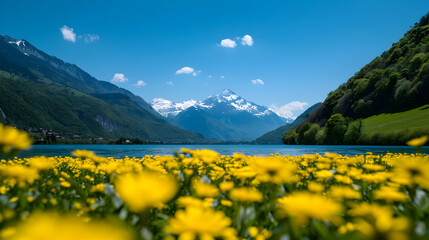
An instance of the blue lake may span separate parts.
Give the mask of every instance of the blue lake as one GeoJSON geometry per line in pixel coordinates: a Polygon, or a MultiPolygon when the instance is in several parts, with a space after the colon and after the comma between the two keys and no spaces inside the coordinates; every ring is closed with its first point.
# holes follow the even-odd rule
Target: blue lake
{"type": "MultiPolygon", "coordinates": [[[[212,149],[223,155],[231,155],[234,153],[242,153],[246,155],[262,155],[266,156],[272,153],[278,153],[282,155],[288,155],[295,156],[305,154],[313,154],[317,153],[322,154],[329,152],[352,156],[358,154],[364,154],[367,152],[371,152],[375,154],[384,154],[389,152],[394,153],[416,153],[415,147],[401,146],[363,146],[315,145],[34,145],[31,150],[20,152],[19,157],[28,157],[40,155],[51,156],[70,156],[72,151],[78,149],[83,149],[93,151],[100,156],[120,158],[125,156],[141,158],[145,155],[173,155],[175,151],[180,151],[181,148],[198,149],[212,149]]],[[[429,155],[429,147],[424,147],[423,152],[429,155]]]]}

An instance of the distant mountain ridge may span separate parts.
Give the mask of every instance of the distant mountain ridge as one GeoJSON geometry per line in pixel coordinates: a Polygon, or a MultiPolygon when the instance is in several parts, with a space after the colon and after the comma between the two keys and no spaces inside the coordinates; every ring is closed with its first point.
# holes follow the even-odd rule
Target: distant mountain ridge
{"type": "Polygon", "coordinates": [[[256,139],[255,142],[259,144],[283,144],[282,138],[284,133],[297,126],[303,121],[321,105],[323,103],[316,103],[307,109],[301,114],[291,123],[287,123],[287,124],[276,129],[272,131],[268,132],[261,136],[256,139]]]}
{"type": "Polygon", "coordinates": [[[61,132],[66,132],[95,137],[136,137],[144,140],[166,142],[185,142],[190,143],[207,141],[202,135],[187,131],[176,126],[171,125],[146,102],[140,97],[136,96],[127,90],[118,87],[108,82],[99,81],[75,65],[67,63],[55,57],[49,55],[38,49],[25,40],[18,40],[8,36],[0,36],[0,106],[7,117],[7,121],[1,117],[0,121],[5,121],[19,127],[41,127],[61,132]]]}
{"type": "Polygon", "coordinates": [[[24,60],[18,58],[5,51],[1,52],[2,56],[6,58],[11,62],[13,62],[17,65],[22,65],[30,67],[32,71],[36,71],[48,78],[65,86],[71,87],[77,90],[90,94],[117,93],[121,93],[130,97],[131,100],[156,116],[159,117],[157,112],[152,109],[151,106],[140,97],[133,94],[127,90],[105,81],[100,81],[93,77],[91,75],[84,71],[74,64],[67,63],[53,56],[51,56],[36,48],[24,39],[20,40],[15,39],[9,36],[0,36],[0,39],[9,44],[26,56],[32,56],[39,60],[40,60],[48,64],[41,64],[31,58],[24,60]],[[31,67],[27,65],[32,64],[31,67]]]}
{"type": "Polygon", "coordinates": [[[151,106],[158,112],[162,115],[166,117],[175,117],[181,112],[191,107],[198,109],[211,109],[216,105],[220,103],[226,103],[234,107],[238,111],[245,111],[250,113],[256,116],[261,116],[274,114],[284,119],[285,122],[291,122],[295,119],[291,117],[284,117],[277,113],[272,109],[268,108],[264,106],[258,105],[243,98],[239,96],[230,89],[224,89],[221,93],[210,96],[204,100],[200,101],[192,100],[194,99],[187,100],[181,103],[177,103],[161,98],[156,98],[151,101],[151,106]]]}
{"type": "Polygon", "coordinates": [[[243,98],[238,95],[231,90],[225,88],[221,93],[210,96],[201,101],[189,100],[179,103],[175,103],[166,99],[156,98],[151,101],[152,107],[162,115],[169,118],[173,122],[183,127],[188,130],[198,132],[209,138],[213,138],[228,141],[250,141],[264,133],[277,127],[294,120],[293,118],[284,118],[265,106],[258,105],[243,98]]]}

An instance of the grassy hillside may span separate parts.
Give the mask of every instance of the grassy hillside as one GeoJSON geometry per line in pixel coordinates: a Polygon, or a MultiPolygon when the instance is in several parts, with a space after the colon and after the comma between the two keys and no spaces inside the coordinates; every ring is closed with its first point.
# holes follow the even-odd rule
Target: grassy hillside
{"type": "Polygon", "coordinates": [[[407,111],[392,114],[388,113],[377,115],[372,116],[363,120],[362,121],[362,126],[361,133],[364,134],[394,132],[399,132],[407,130],[415,130],[424,129],[429,130],[429,104],[407,111]]]}
{"type": "Polygon", "coordinates": [[[418,137],[429,135],[429,103],[414,109],[396,113],[385,113],[372,116],[367,118],[354,120],[350,118],[345,118],[338,114],[333,114],[324,127],[320,127],[316,124],[305,123],[298,131],[292,129],[285,133],[283,140],[286,144],[348,144],[371,145],[405,145],[406,141],[418,137]]]}

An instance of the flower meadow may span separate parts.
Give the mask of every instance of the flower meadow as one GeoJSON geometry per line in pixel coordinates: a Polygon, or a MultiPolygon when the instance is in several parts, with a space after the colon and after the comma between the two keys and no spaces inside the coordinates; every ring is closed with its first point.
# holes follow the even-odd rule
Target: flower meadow
{"type": "MultiPolygon", "coordinates": [[[[429,238],[429,156],[421,154],[400,154],[345,156],[329,153],[323,155],[283,156],[275,154],[268,157],[246,156],[238,153],[231,156],[224,156],[208,149],[196,150],[183,149],[173,156],[146,156],[142,158],[126,157],[122,159],[100,157],[89,151],[75,150],[72,157],[48,157],[16,158],[13,154],[30,146],[31,142],[25,134],[11,127],[0,127],[0,239],[14,240],[35,239],[125,240],[132,239],[178,239],[182,240],[199,239],[205,240],[218,239],[375,239],[401,240],[429,238]]],[[[424,139],[409,143],[418,146],[424,139]]]]}

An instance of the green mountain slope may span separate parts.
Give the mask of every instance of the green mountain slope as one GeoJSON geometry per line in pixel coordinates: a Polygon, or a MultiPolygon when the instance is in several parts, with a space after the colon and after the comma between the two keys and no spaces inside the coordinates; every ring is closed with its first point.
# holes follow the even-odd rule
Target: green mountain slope
{"type": "Polygon", "coordinates": [[[289,123],[274,130],[266,133],[255,140],[256,143],[261,144],[282,144],[282,137],[285,132],[295,127],[300,123],[305,120],[308,116],[310,114],[316,110],[322,103],[316,103],[301,114],[291,123],[289,123]]]}
{"type": "Polygon", "coordinates": [[[339,113],[346,117],[350,117],[355,119],[368,117],[377,114],[392,112],[398,112],[418,107],[429,102],[429,15],[425,15],[413,28],[408,31],[400,41],[392,45],[390,49],[365,66],[344,84],[334,91],[330,93],[323,103],[305,122],[317,123],[323,126],[329,118],[334,114],[339,113]]]}
{"type": "Polygon", "coordinates": [[[150,141],[195,143],[196,142],[207,142],[202,135],[185,130],[170,124],[161,116],[157,113],[141,98],[124,89],[119,88],[110,83],[97,80],[73,64],[66,63],[54,57],[48,55],[37,49],[24,40],[18,40],[5,36],[0,36],[0,107],[7,118],[0,117],[0,121],[9,123],[21,128],[44,128],[59,132],[86,136],[116,138],[120,136],[138,138],[150,141]]]}
{"type": "Polygon", "coordinates": [[[385,113],[369,117],[362,120],[357,120],[350,124],[360,124],[361,126],[359,139],[357,139],[357,144],[377,144],[400,145],[412,138],[425,135],[429,135],[429,104],[407,111],[396,113],[385,113]]]}
{"type": "Polygon", "coordinates": [[[194,133],[187,132],[181,129],[158,121],[136,104],[130,101],[127,95],[119,94],[108,94],[95,97],[67,87],[50,87],[40,83],[28,80],[0,70],[0,106],[7,119],[0,118],[0,122],[12,124],[21,128],[30,127],[44,128],[67,133],[96,137],[117,137],[121,136],[141,138],[145,140],[175,142],[193,142],[197,140],[204,140],[202,136],[194,133]]]}

